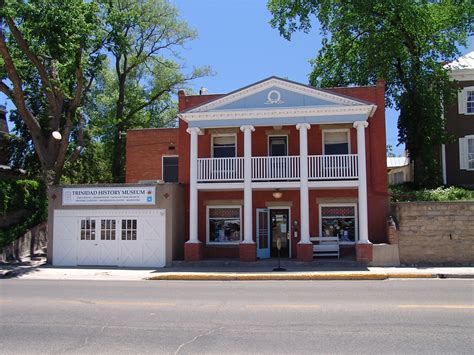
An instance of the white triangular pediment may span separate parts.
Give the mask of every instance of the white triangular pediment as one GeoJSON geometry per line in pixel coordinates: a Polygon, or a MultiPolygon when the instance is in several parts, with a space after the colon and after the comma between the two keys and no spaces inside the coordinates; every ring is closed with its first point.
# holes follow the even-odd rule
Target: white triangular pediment
{"type": "Polygon", "coordinates": [[[326,90],[314,88],[275,77],[272,77],[229,94],[205,104],[198,106],[186,112],[189,113],[220,112],[257,110],[266,110],[304,108],[330,108],[367,105],[367,103],[330,92],[326,90]]]}

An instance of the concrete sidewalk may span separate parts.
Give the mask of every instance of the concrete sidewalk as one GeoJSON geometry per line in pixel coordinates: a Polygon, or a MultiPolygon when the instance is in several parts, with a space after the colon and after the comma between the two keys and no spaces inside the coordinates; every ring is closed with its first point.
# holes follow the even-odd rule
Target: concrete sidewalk
{"type": "Polygon", "coordinates": [[[94,267],[55,267],[46,264],[46,258],[38,258],[33,260],[15,264],[6,264],[0,265],[0,278],[10,278],[44,280],[115,280],[119,281],[162,280],[218,280],[222,281],[255,280],[381,280],[399,278],[470,278],[474,279],[474,267],[367,267],[350,260],[316,261],[309,263],[303,263],[285,260],[281,266],[287,270],[276,272],[272,270],[278,265],[274,260],[259,261],[252,263],[241,263],[237,261],[209,261],[198,263],[177,262],[171,267],[159,269],[134,268],[94,267]]]}

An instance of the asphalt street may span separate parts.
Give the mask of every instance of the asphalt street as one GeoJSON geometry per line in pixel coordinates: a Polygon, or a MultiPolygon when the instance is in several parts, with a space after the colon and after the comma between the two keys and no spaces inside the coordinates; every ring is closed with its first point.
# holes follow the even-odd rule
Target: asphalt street
{"type": "Polygon", "coordinates": [[[233,353],[360,353],[383,354],[391,353],[472,354],[474,347],[474,280],[468,280],[310,281],[275,281],[225,282],[141,281],[60,281],[0,279],[0,353],[5,354],[37,354],[86,353],[90,354],[155,353],[177,354],[202,353],[220,354],[233,353]]]}

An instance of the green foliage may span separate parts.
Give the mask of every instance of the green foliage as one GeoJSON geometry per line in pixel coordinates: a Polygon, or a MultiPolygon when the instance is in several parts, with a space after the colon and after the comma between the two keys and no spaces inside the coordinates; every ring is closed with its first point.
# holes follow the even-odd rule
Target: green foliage
{"type": "Polygon", "coordinates": [[[125,150],[125,131],[130,128],[153,127],[170,127],[176,125],[177,104],[174,98],[178,90],[186,87],[188,81],[211,73],[208,67],[187,69],[178,51],[189,41],[196,38],[196,33],[180,18],[177,10],[168,0],[37,0],[33,1],[11,0],[0,6],[0,16],[4,17],[2,28],[6,45],[22,84],[12,85],[12,70],[7,70],[4,51],[0,60],[0,89],[14,102],[16,109],[11,112],[10,118],[15,124],[9,143],[12,167],[26,170],[29,176],[39,176],[49,183],[96,183],[122,180],[125,150]],[[10,25],[5,25],[7,18],[12,20],[26,41],[26,48],[22,47],[14,35],[10,25]],[[18,87],[24,96],[26,110],[22,110],[22,104],[12,92],[18,87]],[[59,142],[52,140],[51,133],[56,130],[62,133],[63,139],[59,142]]]}
{"type": "Polygon", "coordinates": [[[12,165],[16,168],[22,168],[32,175],[39,175],[48,185],[59,181],[68,149],[80,139],[80,108],[83,95],[105,57],[100,51],[103,41],[103,34],[97,1],[69,0],[38,0],[32,1],[8,0],[1,3],[0,10],[2,32],[0,38],[1,59],[0,72],[0,90],[12,101],[16,108],[11,114],[10,119],[15,123],[15,137],[11,137],[12,165]],[[51,136],[52,130],[61,132],[63,139],[57,143],[51,136]]]}
{"type": "Polygon", "coordinates": [[[197,34],[180,18],[177,10],[168,0],[136,0],[122,1],[115,0],[111,1],[103,1],[103,20],[106,33],[105,48],[110,55],[111,67],[103,70],[86,106],[86,110],[91,119],[94,131],[104,144],[104,151],[108,154],[111,161],[111,171],[114,182],[123,182],[125,150],[124,132],[131,128],[165,127],[174,126],[177,109],[177,103],[172,99],[178,90],[184,88],[187,81],[210,74],[210,69],[206,67],[186,71],[178,52],[187,42],[196,38],[197,34]]]}
{"type": "Polygon", "coordinates": [[[370,85],[380,78],[385,79],[387,86],[387,103],[400,110],[399,123],[399,142],[405,144],[415,164],[415,179],[418,185],[432,186],[438,184],[440,171],[435,154],[440,144],[448,140],[444,127],[442,103],[453,99],[456,91],[442,65],[459,55],[458,47],[466,45],[468,36],[473,32],[474,8],[472,0],[451,0],[429,1],[415,0],[359,1],[342,0],[338,1],[326,0],[303,1],[295,0],[270,0],[267,5],[273,16],[271,23],[285,38],[290,39],[293,32],[299,30],[307,32],[311,29],[313,16],[319,21],[323,35],[322,48],[312,62],[313,68],[310,78],[311,85],[324,86],[370,85]]]}
{"type": "Polygon", "coordinates": [[[434,189],[414,189],[412,185],[408,184],[404,184],[400,185],[394,185],[390,187],[391,202],[414,201],[445,201],[468,200],[474,200],[474,192],[460,187],[438,187],[434,189]]]}
{"type": "Polygon", "coordinates": [[[0,212],[3,213],[23,209],[31,210],[38,206],[38,199],[41,199],[42,191],[41,184],[35,180],[2,180],[0,183],[0,212]]]}
{"type": "Polygon", "coordinates": [[[0,183],[0,206],[2,217],[10,212],[22,210],[30,211],[26,215],[24,219],[12,227],[0,229],[0,247],[3,247],[24,233],[30,228],[45,220],[47,215],[47,200],[44,194],[42,183],[35,180],[2,180],[0,183]]]}
{"type": "Polygon", "coordinates": [[[76,161],[66,161],[65,166],[64,173],[61,179],[61,184],[85,184],[108,183],[112,182],[111,169],[110,148],[108,151],[106,144],[92,138],[87,134],[85,146],[81,154],[76,161]]]}

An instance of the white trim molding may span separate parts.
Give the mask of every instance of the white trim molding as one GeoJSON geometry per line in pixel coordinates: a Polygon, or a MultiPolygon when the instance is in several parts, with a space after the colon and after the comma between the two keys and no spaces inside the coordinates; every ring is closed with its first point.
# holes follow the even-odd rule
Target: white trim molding
{"type": "Polygon", "coordinates": [[[206,104],[201,105],[188,111],[189,113],[209,111],[242,99],[267,89],[274,88],[278,88],[324,100],[340,105],[365,105],[364,103],[355,99],[351,99],[341,95],[324,90],[314,88],[273,77],[272,77],[259,83],[254,84],[242,89],[240,89],[206,104]]]}
{"type": "Polygon", "coordinates": [[[202,112],[191,112],[178,114],[180,115],[177,116],[187,122],[193,122],[209,120],[219,120],[250,119],[266,118],[309,117],[327,116],[348,115],[363,115],[368,118],[371,114],[375,105],[366,105],[342,106],[299,107],[293,108],[252,109],[244,110],[218,111],[202,112]]]}

